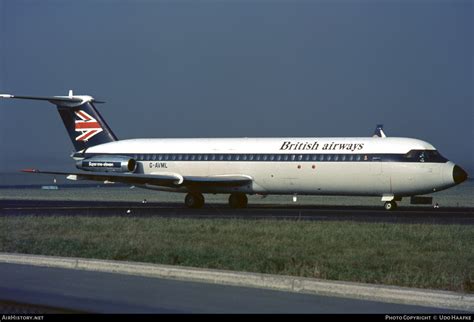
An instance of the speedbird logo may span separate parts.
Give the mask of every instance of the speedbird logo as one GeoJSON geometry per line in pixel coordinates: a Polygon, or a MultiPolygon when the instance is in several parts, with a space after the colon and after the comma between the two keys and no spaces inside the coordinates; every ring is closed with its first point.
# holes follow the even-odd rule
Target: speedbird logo
{"type": "Polygon", "coordinates": [[[77,141],[87,141],[97,134],[103,131],[101,126],[98,121],[82,110],[77,110],[79,111],[75,111],[76,116],[78,116],[80,120],[75,120],[75,132],[81,132],[81,134],[74,139],[77,141]]]}

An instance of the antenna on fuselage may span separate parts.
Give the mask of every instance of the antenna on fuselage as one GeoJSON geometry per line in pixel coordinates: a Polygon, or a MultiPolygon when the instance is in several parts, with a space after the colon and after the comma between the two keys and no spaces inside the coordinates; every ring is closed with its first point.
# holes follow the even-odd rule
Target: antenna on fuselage
{"type": "Polygon", "coordinates": [[[373,137],[387,138],[386,137],[386,136],[383,130],[383,124],[378,124],[376,127],[376,128],[374,132],[373,137]]]}

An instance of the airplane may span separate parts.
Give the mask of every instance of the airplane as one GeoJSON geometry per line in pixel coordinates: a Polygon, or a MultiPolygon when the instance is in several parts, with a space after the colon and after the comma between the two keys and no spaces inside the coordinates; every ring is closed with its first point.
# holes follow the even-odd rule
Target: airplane
{"type": "Polygon", "coordinates": [[[411,203],[431,203],[430,197],[417,196],[449,188],[465,181],[469,175],[462,168],[442,156],[431,144],[421,140],[410,138],[387,137],[380,124],[372,137],[361,137],[257,138],[207,138],[131,139],[119,140],[95,107],[99,103],[104,103],[86,95],[74,95],[71,89],[68,96],[37,97],[0,94],[0,98],[48,101],[56,106],[75,149],[71,156],[76,162],[77,172],[42,171],[37,169],[26,169],[25,172],[64,175],[71,180],[90,180],[108,183],[121,183],[154,190],[186,193],[184,204],[190,208],[202,208],[205,202],[203,193],[229,194],[229,206],[235,208],[245,208],[248,203],[247,195],[293,195],[295,200],[297,195],[377,196],[381,198],[386,210],[394,210],[403,197],[411,197],[411,203]]]}

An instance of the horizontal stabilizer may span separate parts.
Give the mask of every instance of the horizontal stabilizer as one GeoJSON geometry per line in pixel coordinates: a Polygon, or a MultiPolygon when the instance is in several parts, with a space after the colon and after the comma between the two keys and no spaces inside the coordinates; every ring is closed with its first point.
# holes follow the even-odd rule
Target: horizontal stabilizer
{"type": "Polygon", "coordinates": [[[95,100],[92,96],[86,95],[73,95],[73,91],[69,91],[69,96],[49,96],[45,97],[39,96],[23,96],[8,94],[0,94],[0,98],[13,99],[37,100],[48,101],[53,104],[57,105],[75,107],[83,104],[87,102],[100,103],[104,103],[106,102],[95,100]]]}
{"type": "Polygon", "coordinates": [[[67,96],[50,96],[46,97],[34,96],[21,96],[9,94],[0,94],[0,98],[9,99],[17,99],[47,101],[55,105],[58,111],[76,151],[82,151],[90,147],[106,143],[113,142],[118,140],[116,136],[95,107],[93,103],[104,103],[96,100],[92,96],[86,95],[74,95],[71,89],[67,96]]]}

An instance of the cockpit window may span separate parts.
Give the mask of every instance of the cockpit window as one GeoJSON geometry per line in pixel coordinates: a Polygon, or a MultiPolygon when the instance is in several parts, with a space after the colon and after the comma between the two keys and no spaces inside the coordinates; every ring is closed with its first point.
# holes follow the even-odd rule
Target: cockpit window
{"type": "Polygon", "coordinates": [[[412,162],[447,162],[448,160],[441,155],[437,150],[411,150],[405,155],[405,159],[412,162]]]}

